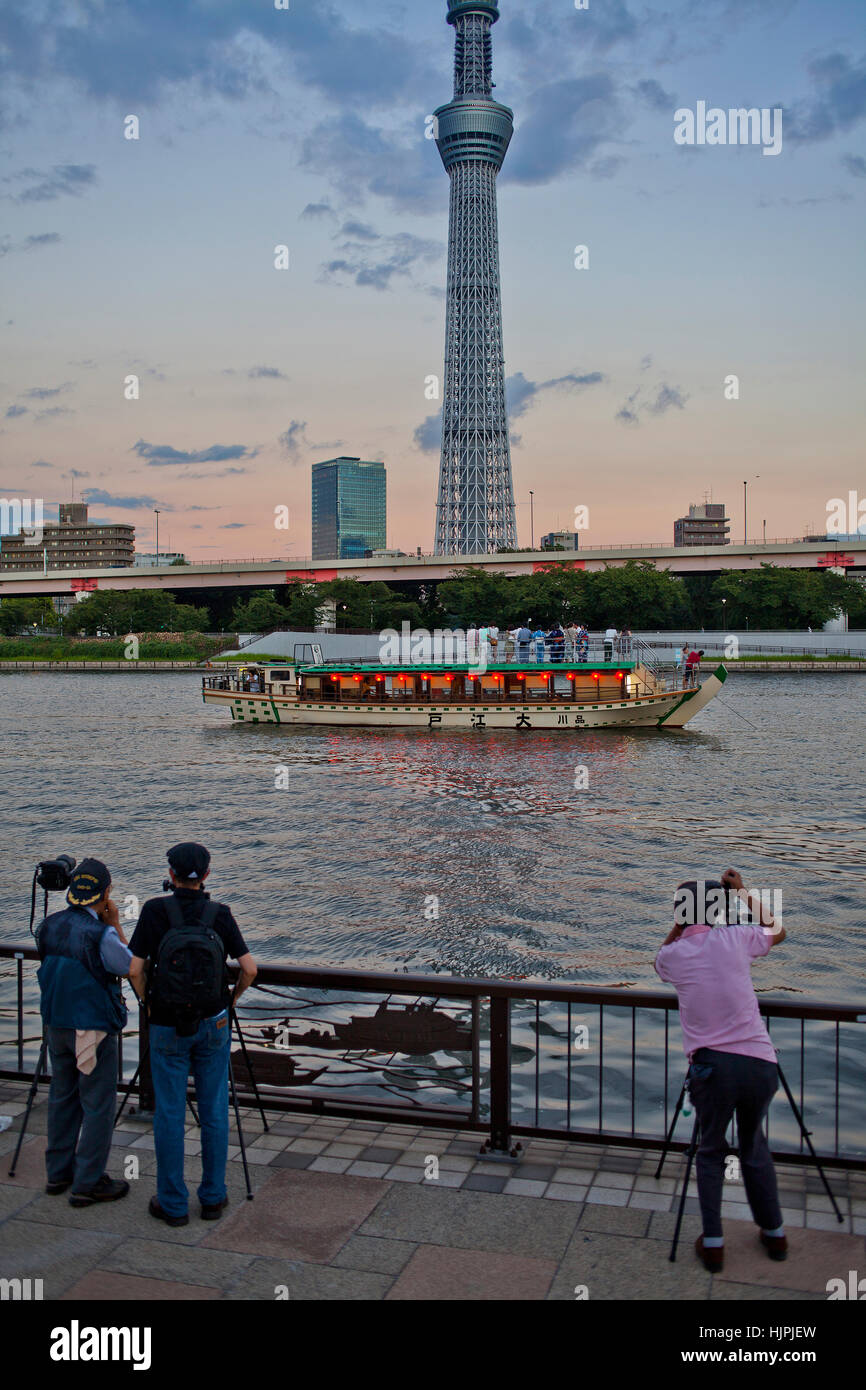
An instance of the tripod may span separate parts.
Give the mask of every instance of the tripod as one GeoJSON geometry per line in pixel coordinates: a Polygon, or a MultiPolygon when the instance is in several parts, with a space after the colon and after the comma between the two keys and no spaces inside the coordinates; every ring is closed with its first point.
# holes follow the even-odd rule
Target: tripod
{"type": "MultiPolygon", "coordinates": [[[[229,1052],[228,1068],[231,1103],[234,1111],[243,1168],[245,1177],[247,1200],[253,1200],[253,1195],[235,1084],[233,1063],[229,1052]]],[[[248,1056],[245,1041],[235,1009],[230,1004],[229,1011],[232,1026],[235,1028],[265,1131],[269,1129],[263,1105],[248,1056]]],[[[134,1074],[127,1087],[115,1118],[115,1127],[119,1121],[142,1068],[150,1053],[149,1040],[140,1057],[134,1074]]],[[[196,1124],[200,1127],[200,1121],[191,1098],[187,1095],[187,1101],[196,1124]]]]}
{"type": "MultiPolygon", "coordinates": [[[[39,1054],[28,1094],[23,1121],[9,1170],[9,1177],[14,1178],[19,1157],[47,1052],[47,1041],[43,1035],[39,1054]]],[[[231,1102],[234,1110],[248,1199],[252,1201],[253,1195],[237,1097],[231,1055],[229,1055],[229,1077],[231,1102]]],[[[241,1048],[265,1131],[269,1129],[265,1113],[248,1056],[245,1042],[235,1010],[231,1006],[230,1011],[231,1022],[236,1029],[241,1048]]],[[[134,1074],[127,1086],[115,1117],[114,1126],[119,1122],[141,1070],[149,1055],[150,1048],[148,1043],[140,1058],[134,1074]]],[[[187,1102],[196,1124],[201,1125],[192,1100],[188,1095],[187,1102]]]]}
{"type": "MultiPolygon", "coordinates": [[[[777,1062],[778,1074],[793,1113],[839,1222],[844,1220],[829,1184],[822,1165],[811,1142],[811,1132],[807,1128],[781,1067],[777,1062]]],[[[675,1262],[677,1248],[692,1165],[698,1146],[700,1130],[699,1118],[696,1113],[691,1137],[686,1153],[687,1160],[685,1176],[680,1198],[669,1260],[675,1262]]],[[[663,1166],[683,1104],[689,1080],[688,1071],[681,1088],[670,1127],[667,1134],[655,1175],[656,1179],[660,1178],[663,1166]]]]}

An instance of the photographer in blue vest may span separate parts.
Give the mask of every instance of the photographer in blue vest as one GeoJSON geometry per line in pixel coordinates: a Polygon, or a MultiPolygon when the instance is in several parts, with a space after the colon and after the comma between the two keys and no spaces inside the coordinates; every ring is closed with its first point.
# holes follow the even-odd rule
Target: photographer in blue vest
{"type": "Polygon", "coordinates": [[[118,1040],[128,1018],[119,977],[127,976],[132,958],[121,929],[117,907],[110,898],[111,876],[104,862],[85,858],[72,873],[65,910],[47,916],[36,930],[36,942],[42,962],[38,972],[43,1024],[51,1065],[46,1158],[46,1193],[57,1196],[71,1187],[70,1205],[77,1207],[118,1200],[129,1193],[129,1182],[110,1178],[105,1171],[112,1140],[118,1081],[118,1040]]]}
{"type": "Polygon", "coordinates": [[[155,1099],[154,1136],[157,1164],[157,1195],[150,1200],[149,1214],[173,1227],[188,1225],[188,1191],[184,1179],[184,1126],[189,1074],[193,1074],[201,1128],[202,1178],[197,1192],[202,1220],[218,1220],[228,1203],[225,1179],[228,1144],[229,1068],[232,1006],[257,975],[256,967],[228,905],[212,901],[203,884],[209,873],[210,855],[205,846],[188,841],[174,846],[167,854],[173,891],[169,896],[146,901],[131,940],[130,980],[139,998],[146,1002],[149,1020],[150,1057],[155,1099]],[[239,977],[232,991],[226,967],[229,955],[239,963],[239,977]]]}

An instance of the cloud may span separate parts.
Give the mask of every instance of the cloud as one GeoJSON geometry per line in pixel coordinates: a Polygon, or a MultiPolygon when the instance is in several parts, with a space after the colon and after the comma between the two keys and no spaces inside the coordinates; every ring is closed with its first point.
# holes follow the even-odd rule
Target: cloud
{"type": "Polygon", "coordinates": [[[16,418],[29,413],[28,408],[15,404],[8,407],[5,413],[5,418],[16,418]]]}
{"type": "Polygon", "coordinates": [[[38,422],[47,419],[55,418],[76,413],[75,411],[68,407],[60,406],[56,406],[40,410],[35,417],[35,421],[38,422]]]}
{"type": "Polygon", "coordinates": [[[326,283],[340,283],[347,279],[359,287],[384,291],[390,289],[395,278],[401,277],[418,286],[413,273],[419,267],[444,261],[446,249],[444,244],[405,233],[386,236],[368,225],[356,222],[347,222],[338,235],[342,238],[338,247],[342,254],[321,265],[321,279],[326,283]]]}
{"type": "Polygon", "coordinates": [[[442,413],[441,409],[436,414],[428,416],[414,431],[413,438],[416,447],[423,452],[434,453],[440,451],[442,436],[442,413]]]}
{"type": "Polygon", "coordinates": [[[866,158],[850,154],[843,155],[841,161],[843,165],[852,176],[859,178],[866,178],[866,158]]]}
{"type": "Polygon", "coordinates": [[[585,166],[603,143],[621,135],[623,120],[613,81],[607,73],[599,73],[591,76],[562,79],[540,88],[530,99],[528,113],[517,129],[501,177],[507,181],[527,185],[545,184],[567,170],[585,166]]]}
{"type": "Polygon", "coordinates": [[[854,64],[846,54],[834,53],[809,63],[807,70],[816,90],[813,96],[791,104],[784,112],[784,138],[793,144],[806,144],[826,140],[838,133],[850,130],[866,115],[866,56],[854,64]]]}
{"type": "Polygon", "coordinates": [[[121,509],[154,509],[157,504],[156,499],[146,496],[115,496],[101,489],[92,488],[84,490],[81,494],[81,500],[89,505],[103,505],[121,509]]]}
{"type": "Polygon", "coordinates": [[[319,203],[313,203],[307,204],[300,214],[300,220],[318,220],[331,218],[332,219],[336,218],[336,214],[331,206],[328,202],[324,201],[319,203]]]}
{"type": "Polygon", "coordinates": [[[288,379],[284,373],[279,369],[274,367],[260,366],[250,368],[247,374],[250,379],[272,378],[286,380],[288,379]]]}
{"type": "Polygon", "coordinates": [[[634,89],[636,93],[643,102],[652,109],[664,112],[673,112],[677,104],[675,95],[665,91],[655,79],[648,79],[639,82],[634,89]]]}
{"type": "Polygon", "coordinates": [[[300,162],[303,168],[327,178],[347,204],[359,204],[368,193],[385,199],[393,210],[423,213],[444,208],[447,198],[447,183],[433,142],[424,142],[426,148],[420,152],[418,116],[407,117],[399,131],[383,130],[366,122],[353,108],[321,121],[302,141],[300,162]]]}
{"type": "Polygon", "coordinates": [[[69,390],[72,388],[73,383],[68,382],[54,388],[38,387],[31,388],[20,394],[26,399],[31,399],[44,400],[52,398],[69,390]]]}
{"type": "Polygon", "coordinates": [[[254,453],[245,446],[216,444],[204,450],[192,451],[181,451],[166,445],[154,445],[140,439],[131,449],[151,466],[164,466],[197,463],[222,462],[247,457],[252,457],[254,453]]]}
{"type": "Polygon", "coordinates": [[[540,383],[529,381],[521,371],[514,374],[506,380],[506,396],[509,420],[517,419],[525,414],[541,392],[558,389],[573,390],[603,383],[606,377],[600,372],[596,371],[580,375],[573,373],[540,383]]]}
{"type": "Polygon", "coordinates": [[[248,525],[248,523],[231,522],[231,523],[222,524],[218,529],[242,529],[248,525]]]}
{"type": "MultiPolygon", "coordinates": [[[[683,410],[689,398],[677,387],[662,382],[655,389],[655,394],[647,398],[642,398],[643,387],[631,393],[615,415],[616,420],[628,426],[637,426],[640,422],[640,414],[648,414],[658,417],[673,409],[683,410]]],[[[648,358],[642,360],[648,363],[648,358]]]]}
{"type": "Polygon", "coordinates": [[[294,462],[298,460],[301,450],[311,448],[306,436],[307,421],[292,420],[284,433],[279,436],[279,443],[286,455],[294,462]]]}
{"type": "Polygon", "coordinates": [[[26,168],[3,178],[3,184],[26,183],[26,187],[19,193],[3,195],[17,203],[39,202],[48,201],[68,195],[79,196],[96,183],[95,165],[64,164],[54,166],[49,173],[32,168],[26,168]]]}
{"type": "Polygon", "coordinates": [[[41,468],[54,469],[56,465],[44,460],[34,460],[30,466],[36,468],[41,468]]]}
{"type": "Polygon", "coordinates": [[[22,241],[16,242],[7,237],[0,238],[0,257],[19,252],[26,252],[59,243],[62,238],[58,233],[44,233],[26,236],[22,241]]]}

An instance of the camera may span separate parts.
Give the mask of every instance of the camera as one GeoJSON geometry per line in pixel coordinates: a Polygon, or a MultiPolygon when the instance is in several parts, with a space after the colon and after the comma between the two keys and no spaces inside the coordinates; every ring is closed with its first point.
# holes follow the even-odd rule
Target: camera
{"type": "Polygon", "coordinates": [[[74,857],[65,854],[61,854],[50,860],[40,862],[36,867],[36,882],[47,892],[60,892],[65,891],[69,888],[73,871],[77,862],[74,857]]]}

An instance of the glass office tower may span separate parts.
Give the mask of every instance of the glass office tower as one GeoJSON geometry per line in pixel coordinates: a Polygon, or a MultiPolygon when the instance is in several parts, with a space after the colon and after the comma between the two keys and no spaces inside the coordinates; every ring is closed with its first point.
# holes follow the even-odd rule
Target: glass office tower
{"type": "Polygon", "coordinates": [[[315,464],[312,469],[312,559],[363,558],[367,552],[386,548],[386,469],[381,461],[363,461],[358,458],[342,457],[315,464]]]}

